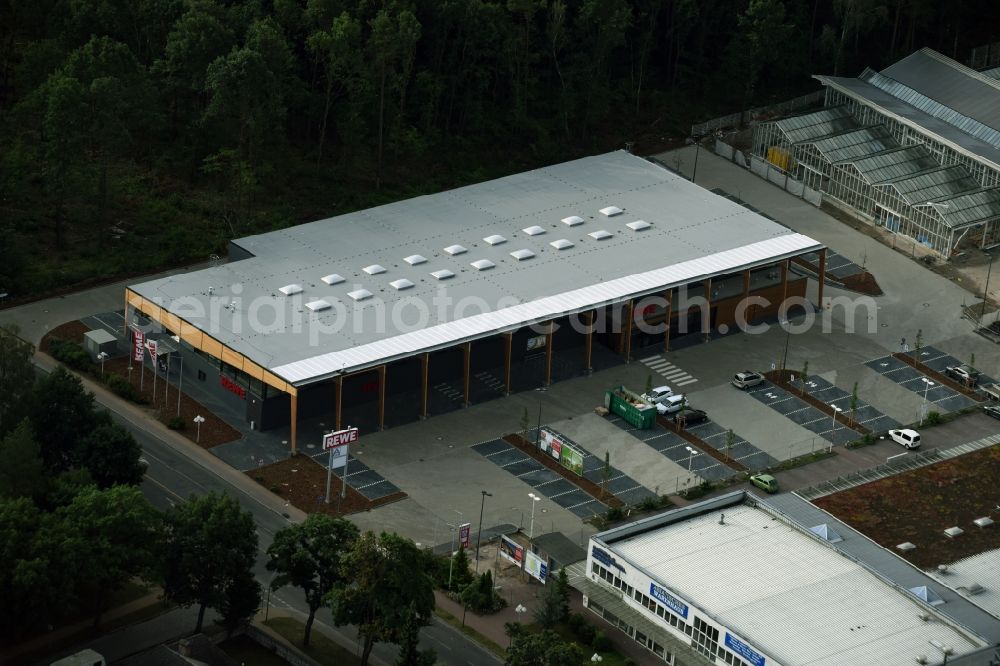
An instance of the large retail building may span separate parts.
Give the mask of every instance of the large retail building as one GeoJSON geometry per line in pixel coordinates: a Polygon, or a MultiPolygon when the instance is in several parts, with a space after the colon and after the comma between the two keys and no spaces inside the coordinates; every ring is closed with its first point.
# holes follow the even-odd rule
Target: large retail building
{"type": "Polygon", "coordinates": [[[991,666],[1000,660],[1000,620],[808,503],[789,493],[764,500],[745,492],[736,492],[594,535],[590,540],[587,561],[570,567],[570,583],[582,591],[585,605],[647,649],[656,657],[672,665],[728,664],[736,666],[840,666],[849,665],[908,666],[936,664],[991,666]]]}
{"type": "Polygon", "coordinates": [[[669,348],[692,338],[705,339],[735,325],[741,302],[750,302],[747,319],[775,318],[782,302],[806,295],[806,279],[789,271],[788,259],[816,251],[822,272],[826,253],[818,242],[700,187],[658,165],[625,152],[614,152],[233,241],[226,264],[129,286],[125,295],[128,322],[153,320],[180,341],[179,353],[186,355],[185,381],[215,382],[223,399],[237,402],[255,429],[290,426],[293,451],[300,420],[322,418],[328,423],[380,429],[628,361],[639,347],[669,348]]]}

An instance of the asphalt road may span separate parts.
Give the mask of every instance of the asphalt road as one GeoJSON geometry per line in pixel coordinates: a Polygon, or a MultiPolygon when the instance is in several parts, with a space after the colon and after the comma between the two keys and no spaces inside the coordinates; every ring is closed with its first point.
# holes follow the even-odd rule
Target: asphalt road
{"type": "MultiPolygon", "coordinates": [[[[308,609],[303,594],[293,587],[286,587],[267,596],[266,588],[273,575],[266,568],[266,552],[276,532],[289,524],[289,519],[229,482],[219,474],[183,453],[145,428],[140,419],[115,411],[112,404],[105,404],[98,395],[97,403],[109,410],[115,420],[131,432],[142,447],[147,469],[142,491],[152,504],[161,509],[168,509],[193,494],[223,492],[233,497],[254,516],[259,540],[259,550],[254,574],[265,588],[265,597],[272,606],[307,613],[308,609]]],[[[421,632],[421,649],[435,649],[439,663],[454,666],[472,666],[501,663],[498,659],[436,616],[421,632]]],[[[318,625],[340,636],[342,645],[357,646],[357,633],[353,626],[338,627],[332,626],[328,609],[317,612],[314,628],[318,625]]],[[[372,661],[388,664],[394,663],[397,651],[395,645],[375,644],[372,661]]],[[[110,652],[128,642],[124,632],[94,641],[110,652]]],[[[190,614],[189,626],[193,628],[194,608],[190,612],[174,611],[164,620],[177,630],[190,614]]],[[[126,651],[114,658],[129,656],[126,651]]]]}

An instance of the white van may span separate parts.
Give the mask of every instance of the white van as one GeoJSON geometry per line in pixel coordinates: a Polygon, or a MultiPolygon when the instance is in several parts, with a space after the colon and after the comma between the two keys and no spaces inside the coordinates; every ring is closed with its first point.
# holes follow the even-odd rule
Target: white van
{"type": "Polygon", "coordinates": [[[902,446],[907,449],[916,449],[920,447],[921,443],[921,437],[917,431],[910,429],[901,429],[897,430],[889,430],[888,433],[891,439],[902,446]]]}

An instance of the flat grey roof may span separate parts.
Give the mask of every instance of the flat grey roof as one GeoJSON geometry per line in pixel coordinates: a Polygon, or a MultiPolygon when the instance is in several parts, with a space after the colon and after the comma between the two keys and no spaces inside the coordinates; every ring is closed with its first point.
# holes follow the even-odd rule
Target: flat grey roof
{"type": "Polygon", "coordinates": [[[230,348],[295,385],[505,331],[712,276],[772,262],[823,247],[819,243],[714,194],[640,157],[617,151],[234,241],[255,257],[135,285],[129,289],[159,304],[230,348]],[[281,323],[268,329],[251,325],[253,318],[281,323]],[[470,264],[486,258],[494,267],[479,271],[470,264]],[[518,261],[510,253],[529,249],[533,257],[518,261]],[[279,289],[293,284],[302,291],[287,297],[279,289]],[[613,205],[624,211],[609,217],[599,211],[613,205]],[[550,243],[567,239],[573,247],[559,250],[550,243]],[[414,286],[398,290],[391,283],[408,279],[414,286]],[[577,215],[584,221],[571,227],[562,219],[577,215]],[[344,282],[328,284],[321,278],[339,274],[344,282]],[[611,236],[599,241],[589,235],[604,229],[611,236]],[[651,226],[636,231],[628,225],[641,220],[651,226]],[[506,242],[491,244],[484,238],[500,235],[506,242]],[[431,274],[448,270],[454,277],[439,279],[431,274]],[[421,255],[428,261],[411,265],[412,255],[421,255]],[[364,289],[371,293],[370,299],[354,293],[364,289]],[[441,307],[444,296],[454,305],[441,307]],[[527,232],[536,225],[545,233],[527,232]]]}

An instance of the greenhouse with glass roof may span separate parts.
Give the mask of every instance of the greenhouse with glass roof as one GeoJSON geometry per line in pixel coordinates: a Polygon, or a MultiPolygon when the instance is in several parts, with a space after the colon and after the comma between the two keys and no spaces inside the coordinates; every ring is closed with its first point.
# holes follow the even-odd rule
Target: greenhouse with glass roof
{"type": "Polygon", "coordinates": [[[816,76],[826,88],[826,108],[809,114],[760,123],[753,128],[753,156],[802,183],[803,188],[822,195],[822,199],[893,233],[900,234],[947,259],[964,247],[992,248],[1000,244],[1000,81],[968,68],[929,49],[922,49],[879,73],[867,68],[858,78],[816,76]]]}

